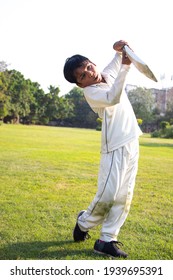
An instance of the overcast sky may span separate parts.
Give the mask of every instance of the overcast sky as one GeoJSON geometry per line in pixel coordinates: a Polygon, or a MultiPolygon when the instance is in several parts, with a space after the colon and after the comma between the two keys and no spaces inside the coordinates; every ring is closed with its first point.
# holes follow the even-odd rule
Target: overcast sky
{"type": "Polygon", "coordinates": [[[89,0],[85,1],[79,0],[0,0],[0,61],[6,61],[9,65],[8,69],[15,69],[23,74],[26,79],[30,79],[34,82],[38,82],[45,92],[50,85],[59,86],[62,95],[66,93],[75,85],[67,83],[63,76],[63,67],[66,58],[77,53],[87,56],[102,70],[115,54],[112,48],[113,43],[121,39],[126,40],[140,58],[145,61],[158,79],[158,83],[151,81],[139,72],[132,66],[131,72],[129,73],[127,82],[141,86],[162,88],[163,84],[172,85],[171,76],[173,72],[172,7],[172,0],[89,0]],[[160,75],[165,74],[166,79],[160,82],[160,75]]]}

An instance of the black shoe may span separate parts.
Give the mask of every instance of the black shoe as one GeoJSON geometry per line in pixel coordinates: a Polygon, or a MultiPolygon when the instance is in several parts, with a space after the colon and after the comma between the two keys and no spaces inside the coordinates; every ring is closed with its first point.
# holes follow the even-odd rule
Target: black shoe
{"type": "MultiPolygon", "coordinates": [[[[78,227],[78,222],[76,222],[75,229],[74,227],[73,233],[73,237],[75,242],[77,242],[84,241],[90,237],[87,230],[86,232],[80,230],[79,225],[78,227]]],[[[81,210],[77,217],[77,221],[78,220],[78,219],[85,211],[86,210],[82,210],[82,212],[81,210]]]]}
{"type": "Polygon", "coordinates": [[[125,252],[121,251],[117,245],[123,245],[122,243],[117,241],[105,242],[104,241],[96,240],[94,247],[94,252],[101,254],[102,254],[113,257],[121,257],[126,258],[128,256],[125,252]]]}

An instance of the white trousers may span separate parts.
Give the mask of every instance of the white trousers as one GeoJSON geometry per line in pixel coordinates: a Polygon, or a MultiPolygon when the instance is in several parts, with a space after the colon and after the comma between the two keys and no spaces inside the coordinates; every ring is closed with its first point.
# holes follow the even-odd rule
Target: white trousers
{"type": "Polygon", "coordinates": [[[113,240],[117,240],[117,237],[120,230],[126,219],[129,212],[134,190],[136,174],[137,174],[139,153],[139,140],[135,140],[118,149],[109,153],[101,155],[100,168],[98,178],[98,190],[93,200],[86,211],[78,219],[78,225],[82,231],[87,231],[92,228],[98,225],[102,224],[100,239],[104,241],[109,242],[113,240]]]}

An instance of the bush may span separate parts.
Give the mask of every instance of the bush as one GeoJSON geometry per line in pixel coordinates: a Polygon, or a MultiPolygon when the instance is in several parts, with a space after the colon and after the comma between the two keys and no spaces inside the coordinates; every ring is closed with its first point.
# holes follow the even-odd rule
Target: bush
{"type": "Polygon", "coordinates": [[[169,122],[165,121],[161,121],[163,122],[160,122],[160,126],[162,130],[163,130],[170,126],[169,122]]]}
{"type": "Polygon", "coordinates": [[[138,125],[141,126],[143,122],[143,120],[141,119],[137,119],[138,125]]]}
{"type": "Polygon", "coordinates": [[[173,125],[173,118],[171,118],[170,121],[170,125],[173,125]]]}
{"type": "Polygon", "coordinates": [[[45,117],[41,117],[39,120],[40,124],[43,125],[48,125],[49,121],[49,118],[44,116],[45,117]]]}
{"type": "Polygon", "coordinates": [[[155,132],[151,133],[151,137],[160,138],[158,137],[163,138],[173,138],[173,125],[171,126],[167,126],[166,128],[154,131],[155,132]]]}
{"type": "Polygon", "coordinates": [[[96,129],[97,131],[101,131],[102,123],[102,119],[101,118],[97,118],[96,121],[98,125],[97,125],[96,129]]]}
{"type": "Polygon", "coordinates": [[[160,131],[157,130],[151,133],[151,137],[156,138],[162,137],[161,136],[161,135],[160,131]]]}
{"type": "Polygon", "coordinates": [[[167,127],[164,132],[165,136],[164,134],[164,138],[173,138],[173,125],[168,127],[167,127]]]}

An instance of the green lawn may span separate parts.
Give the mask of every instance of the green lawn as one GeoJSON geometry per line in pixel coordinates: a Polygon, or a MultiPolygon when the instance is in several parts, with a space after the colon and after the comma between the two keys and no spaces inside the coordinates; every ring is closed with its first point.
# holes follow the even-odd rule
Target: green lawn
{"type": "MultiPolygon", "coordinates": [[[[94,197],[97,187],[97,177],[100,154],[100,132],[93,130],[37,126],[3,125],[0,128],[0,188],[1,192],[0,199],[0,259],[13,260],[48,260],[69,260],[73,259],[94,260],[106,259],[107,258],[93,253],[93,246],[95,239],[99,238],[100,227],[90,230],[91,239],[83,243],[73,243],[72,233],[76,220],[76,216],[80,210],[85,209],[94,197]]],[[[133,201],[129,215],[119,235],[119,239],[124,245],[123,249],[128,253],[131,260],[173,260],[172,242],[173,238],[173,213],[172,209],[173,195],[173,140],[151,138],[147,135],[143,135],[140,139],[140,154],[139,167],[133,201]]]]}

